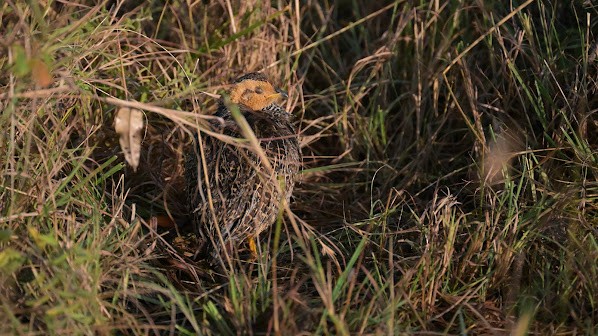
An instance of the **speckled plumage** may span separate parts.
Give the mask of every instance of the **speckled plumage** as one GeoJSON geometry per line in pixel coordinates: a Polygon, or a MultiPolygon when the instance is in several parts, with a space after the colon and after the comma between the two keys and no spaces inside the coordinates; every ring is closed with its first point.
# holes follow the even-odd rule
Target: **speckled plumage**
{"type": "MultiPolygon", "coordinates": [[[[243,105],[238,105],[241,112],[252,129],[272,167],[272,174],[264,166],[254,149],[226,143],[217,138],[202,134],[203,147],[206,169],[204,173],[197,137],[194,151],[186,156],[186,178],[190,211],[198,232],[209,246],[214,248],[213,254],[222,250],[219,232],[225,244],[237,245],[249,237],[257,236],[275,222],[282,199],[289,201],[300,165],[301,158],[297,135],[291,123],[291,115],[277,104],[272,104],[258,111],[254,111],[243,105]]],[[[215,121],[212,125],[215,131],[235,138],[244,138],[239,127],[224,103],[220,101],[216,116],[222,118],[223,123],[215,121]]],[[[266,82],[266,78],[261,74],[252,73],[237,79],[235,83],[248,79],[266,82]]]]}

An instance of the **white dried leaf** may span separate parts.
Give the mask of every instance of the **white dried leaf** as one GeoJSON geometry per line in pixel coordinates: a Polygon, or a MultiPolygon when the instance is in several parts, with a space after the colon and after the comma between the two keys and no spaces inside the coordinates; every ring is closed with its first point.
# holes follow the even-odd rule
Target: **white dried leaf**
{"type": "Polygon", "coordinates": [[[119,136],[119,140],[122,151],[123,150],[127,162],[135,172],[139,164],[142,134],[141,134],[144,124],[143,114],[140,110],[124,107],[119,109],[116,115],[114,124],[115,130],[119,136]]]}

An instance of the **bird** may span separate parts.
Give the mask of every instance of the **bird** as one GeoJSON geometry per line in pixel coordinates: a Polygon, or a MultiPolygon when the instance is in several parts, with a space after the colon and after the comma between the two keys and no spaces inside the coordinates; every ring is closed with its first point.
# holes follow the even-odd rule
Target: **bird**
{"type": "Polygon", "coordinates": [[[277,221],[283,202],[289,202],[295,185],[301,164],[301,155],[297,132],[294,127],[292,115],[276,102],[288,98],[287,93],[274,86],[265,75],[259,72],[253,72],[244,75],[233,81],[229,91],[219,99],[215,119],[209,123],[213,132],[239,139],[246,139],[248,125],[259,145],[259,150],[255,146],[226,142],[220,138],[203,132],[195,133],[193,149],[185,155],[185,177],[190,215],[196,232],[203,242],[204,250],[215,258],[225,249],[232,252],[234,247],[247,243],[253,259],[257,257],[256,238],[277,221]]]}

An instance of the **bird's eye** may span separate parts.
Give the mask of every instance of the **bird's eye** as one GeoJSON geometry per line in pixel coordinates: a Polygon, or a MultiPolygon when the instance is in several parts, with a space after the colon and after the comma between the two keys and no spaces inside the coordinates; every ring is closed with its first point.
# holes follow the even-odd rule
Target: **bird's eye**
{"type": "Polygon", "coordinates": [[[264,93],[263,92],[263,89],[261,87],[257,87],[255,90],[255,93],[260,94],[264,93]]]}

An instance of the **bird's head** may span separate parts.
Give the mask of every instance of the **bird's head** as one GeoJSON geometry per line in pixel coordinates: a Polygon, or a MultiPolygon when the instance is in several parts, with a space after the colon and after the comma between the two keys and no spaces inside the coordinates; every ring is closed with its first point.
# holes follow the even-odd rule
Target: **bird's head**
{"type": "Polygon", "coordinates": [[[283,98],[288,98],[287,93],[273,86],[263,74],[259,73],[249,73],[235,80],[229,93],[230,101],[233,103],[243,105],[254,111],[259,111],[283,98]]]}

